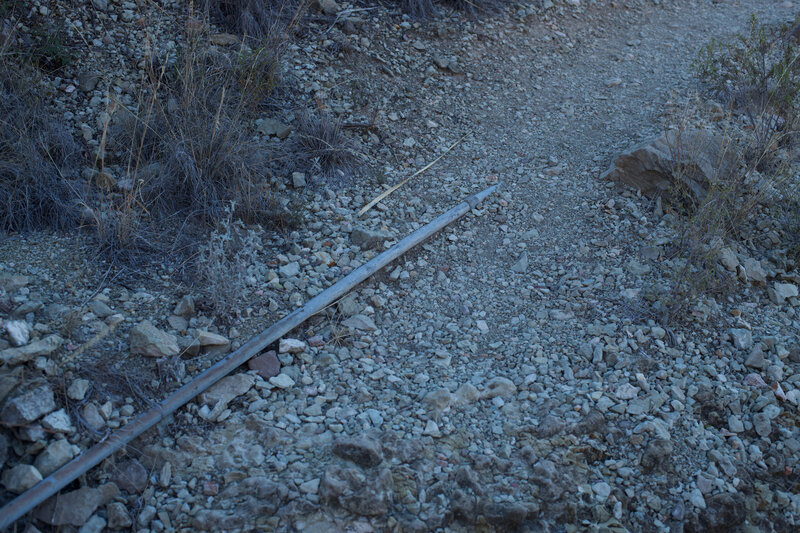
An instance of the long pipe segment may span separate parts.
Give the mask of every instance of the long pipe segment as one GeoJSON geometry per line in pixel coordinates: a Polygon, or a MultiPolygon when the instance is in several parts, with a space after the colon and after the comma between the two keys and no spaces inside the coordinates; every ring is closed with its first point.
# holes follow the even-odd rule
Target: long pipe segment
{"type": "Polygon", "coordinates": [[[404,238],[389,249],[383,252],[307,302],[304,306],[294,311],[200,374],[189,383],[181,387],[159,404],[153,407],[84,453],[80,455],[14,499],[0,510],[0,531],[6,528],[74,480],[113,454],[135,438],[161,421],[274,342],[308,319],[345,295],[356,286],[415,246],[466,214],[500,186],[501,182],[470,197],[404,238]]]}

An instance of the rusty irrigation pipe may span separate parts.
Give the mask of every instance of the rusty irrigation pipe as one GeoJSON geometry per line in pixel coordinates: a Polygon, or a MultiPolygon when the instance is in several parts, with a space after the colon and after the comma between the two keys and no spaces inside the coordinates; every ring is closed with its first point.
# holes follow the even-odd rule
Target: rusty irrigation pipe
{"type": "Polygon", "coordinates": [[[6,528],[74,480],[120,449],[132,440],[161,421],[274,342],[311,317],[345,295],[356,286],[415,246],[466,214],[500,186],[501,182],[469,197],[432,221],[404,238],[389,249],[375,257],[312,299],[299,309],[291,313],[203,372],[189,383],[181,387],[162,402],[141,415],[83,454],[77,457],[0,509],[0,531],[6,528]]]}

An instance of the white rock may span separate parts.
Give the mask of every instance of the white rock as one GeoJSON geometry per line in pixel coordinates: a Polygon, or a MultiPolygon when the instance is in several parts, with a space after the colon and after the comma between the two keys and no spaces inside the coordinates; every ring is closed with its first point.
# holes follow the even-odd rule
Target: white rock
{"type": "Polygon", "coordinates": [[[781,283],[775,282],[768,292],[770,297],[774,304],[780,305],[786,302],[787,299],[799,296],[798,295],[798,287],[791,283],[781,283]]]}
{"type": "Polygon", "coordinates": [[[25,345],[30,341],[30,337],[31,329],[27,322],[23,320],[13,320],[5,322],[5,329],[9,340],[13,346],[17,347],[25,345]]]}
{"type": "Polygon", "coordinates": [[[75,428],[72,424],[69,416],[63,408],[53,412],[44,417],[41,422],[43,427],[49,430],[67,434],[75,433],[75,428]]]}
{"type": "Polygon", "coordinates": [[[706,503],[702,493],[701,493],[699,489],[695,488],[690,492],[688,500],[696,507],[700,509],[706,509],[706,503]]]}
{"type": "Polygon", "coordinates": [[[481,398],[490,399],[497,397],[499,397],[507,399],[514,395],[517,391],[517,387],[510,379],[503,377],[494,377],[486,385],[481,398]]]}
{"type": "Polygon", "coordinates": [[[279,353],[303,353],[306,349],[306,343],[300,340],[291,338],[285,338],[280,340],[279,345],[279,353]]]}
{"type": "Polygon", "coordinates": [[[423,431],[423,435],[426,435],[434,437],[439,437],[442,435],[439,428],[437,423],[432,420],[428,420],[425,427],[423,431]]]}
{"type": "Polygon", "coordinates": [[[286,389],[294,386],[295,384],[294,380],[286,374],[282,373],[278,375],[270,378],[269,381],[273,386],[283,389],[286,389]]]}

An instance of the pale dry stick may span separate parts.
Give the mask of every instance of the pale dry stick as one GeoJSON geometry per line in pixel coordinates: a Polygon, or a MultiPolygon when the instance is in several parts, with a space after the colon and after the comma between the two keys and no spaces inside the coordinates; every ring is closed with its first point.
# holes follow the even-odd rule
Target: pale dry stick
{"type": "Polygon", "coordinates": [[[431,162],[413,174],[413,175],[388,189],[371,201],[360,210],[357,215],[361,216],[378,203],[412,179],[423,173],[430,168],[466,138],[470,134],[467,133],[454,143],[443,153],[431,162]]]}
{"type": "Polygon", "coordinates": [[[411,249],[473,210],[500,186],[501,182],[469,197],[432,221],[413,232],[391,247],[355,270],[293,312],[262,332],[181,387],[161,402],[136,418],[23,493],[0,509],[0,532],[70,483],[119,450],[132,440],[160,422],[273,343],[340,298],[364,281],[411,249]]]}

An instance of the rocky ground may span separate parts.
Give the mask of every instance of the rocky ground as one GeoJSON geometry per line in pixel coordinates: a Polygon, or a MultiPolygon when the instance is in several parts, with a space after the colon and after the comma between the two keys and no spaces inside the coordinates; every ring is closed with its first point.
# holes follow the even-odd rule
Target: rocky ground
{"type": "MultiPolygon", "coordinates": [[[[247,339],[469,194],[503,179],[503,189],[458,223],[401,259],[240,371],[228,377],[24,520],[27,527],[71,529],[349,531],[794,531],[800,522],[799,431],[800,330],[797,265],[784,255],[780,232],[767,220],[746,246],[727,245],[723,267],[742,279],[728,296],[699,298],[684,316],[662,325],[645,298],[664,283],[665,251],[675,236],[671,217],[642,195],[599,178],[619,152],[667,128],[695,104],[690,63],[708,39],[742,29],[752,11],[769,21],[791,21],[798,10],[788,2],[770,0],[543,2],[477,21],[455,15],[421,26],[379,7],[367,12],[342,4],[340,14],[318,18],[286,54],[301,97],[323,103],[348,122],[374,121],[378,128],[350,132],[374,165],[362,180],[303,188],[288,175],[274,186],[305,201],[306,224],[285,234],[263,234],[236,317],[216,317],[202,306],[202,292],[155,265],[146,272],[120,274],[94,252],[89,236],[29,235],[6,239],[0,248],[2,325],[0,385],[0,455],[6,502],[247,339]],[[434,168],[399,189],[361,218],[355,213],[380,191],[425,165],[464,137],[434,168]]],[[[156,36],[167,34],[181,3],[91,3],[82,26],[97,55],[95,85],[83,84],[78,72],[55,82],[72,124],[90,144],[97,141],[106,92],[134,93],[135,68],[111,65],[128,45],[135,65],[140,18],[153,17],[156,36]]],[[[292,124],[298,110],[286,108],[254,125],[292,124]]],[[[265,144],[284,142],[262,127],[265,144]]]]}

